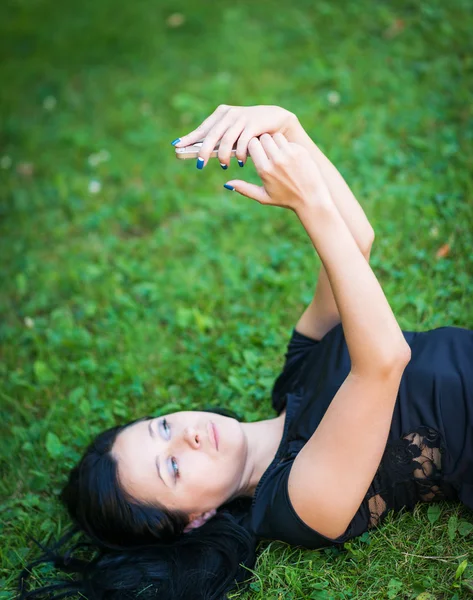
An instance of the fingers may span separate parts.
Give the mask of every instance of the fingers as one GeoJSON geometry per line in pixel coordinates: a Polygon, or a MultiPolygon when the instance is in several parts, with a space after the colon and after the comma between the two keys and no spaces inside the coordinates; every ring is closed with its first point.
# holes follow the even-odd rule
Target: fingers
{"type": "MultiPolygon", "coordinates": [[[[286,149],[289,147],[289,143],[282,133],[277,132],[273,135],[268,134],[264,134],[259,138],[268,156],[274,157],[274,154],[277,148],[282,149],[286,149]],[[274,140],[275,145],[271,144],[271,139],[274,140]]],[[[251,134],[246,128],[241,134],[238,139],[236,155],[241,167],[244,163],[249,153],[249,143],[252,138],[251,134]]]]}
{"type": "Polygon", "coordinates": [[[247,127],[240,135],[237,142],[236,155],[240,167],[243,167],[246,162],[248,156],[249,150],[249,143],[253,136],[253,132],[247,127]]]}
{"type": "Polygon", "coordinates": [[[282,133],[278,132],[273,135],[273,138],[279,149],[288,149],[289,147],[289,143],[288,141],[282,133]]]}
{"type": "Polygon", "coordinates": [[[270,160],[269,160],[261,141],[258,138],[252,137],[248,145],[248,151],[259,174],[267,170],[270,165],[270,160]]]}
{"type": "Polygon", "coordinates": [[[261,143],[269,159],[272,161],[276,158],[276,156],[280,154],[280,150],[278,146],[272,136],[266,133],[262,135],[261,134],[260,139],[261,143]]]}
{"type": "Polygon", "coordinates": [[[233,180],[226,183],[225,186],[231,186],[233,190],[238,192],[242,195],[255,200],[262,204],[270,204],[271,200],[264,187],[249,183],[244,181],[238,180],[233,180]]]}
{"type": "MultiPolygon", "coordinates": [[[[228,168],[231,157],[231,152],[235,144],[235,142],[245,128],[245,123],[243,119],[240,119],[234,124],[230,126],[222,138],[220,142],[218,153],[218,158],[221,165],[224,169],[228,168]]],[[[246,152],[245,157],[246,159],[246,152]]]]}
{"type": "Polygon", "coordinates": [[[207,134],[216,122],[217,122],[233,107],[226,105],[220,105],[210,116],[203,121],[199,127],[182,137],[178,143],[172,144],[176,147],[186,147],[204,139],[207,134]]]}
{"type": "Polygon", "coordinates": [[[201,170],[206,165],[212,152],[222,137],[232,125],[228,118],[224,118],[213,126],[206,136],[198,154],[198,166],[201,170]]]}

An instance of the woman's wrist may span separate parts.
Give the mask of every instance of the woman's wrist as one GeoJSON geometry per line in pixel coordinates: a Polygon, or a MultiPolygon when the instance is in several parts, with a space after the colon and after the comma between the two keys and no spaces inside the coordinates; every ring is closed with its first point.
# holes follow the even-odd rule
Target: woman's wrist
{"type": "Polygon", "coordinates": [[[315,219],[318,223],[325,222],[334,218],[340,218],[340,215],[335,205],[329,195],[320,195],[319,191],[313,197],[302,199],[295,212],[304,227],[310,223],[314,223],[315,219]]]}
{"type": "Polygon", "coordinates": [[[360,205],[347,184],[336,168],[310,137],[304,129],[295,115],[287,137],[288,141],[296,143],[306,148],[319,169],[330,192],[333,203],[346,223],[362,252],[366,252],[371,246],[374,236],[374,230],[360,205]]]}
{"type": "Polygon", "coordinates": [[[288,141],[292,143],[296,143],[304,147],[309,150],[314,144],[313,140],[310,138],[301,124],[296,114],[291,112],[288,120],[288,124],[285,136],[288,141]]]}

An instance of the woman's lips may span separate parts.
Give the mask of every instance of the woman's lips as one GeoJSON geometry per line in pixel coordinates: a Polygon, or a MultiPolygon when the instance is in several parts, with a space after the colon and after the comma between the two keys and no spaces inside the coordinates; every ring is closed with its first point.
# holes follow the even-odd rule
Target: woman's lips
{"type": "Polygon", "coordinates": [[[213,422],[210,422],[210,426],[212,439],[213,443],[214,444],[217,451],[218,451],[218,434],[217,429],[213,422]]]}

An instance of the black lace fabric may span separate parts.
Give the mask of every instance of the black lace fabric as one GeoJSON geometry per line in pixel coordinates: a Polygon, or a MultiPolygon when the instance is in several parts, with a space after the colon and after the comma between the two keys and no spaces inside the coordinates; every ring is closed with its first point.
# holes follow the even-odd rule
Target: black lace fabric
{"type": "Polygon", "coordinates": [[[417,430],[405,435],[399,440],[388,442],[376,475],[365,497],[370,515],[368,528],[376,527],[391,509],[397,511],[404,507],[412,510],[415,504],[419,502],[430,502],[455,499],[456,495],[453,489],[442,481],[442,456],[443,450],[441,436],[437,431],[429,427],[421,426],[417,430]]]}

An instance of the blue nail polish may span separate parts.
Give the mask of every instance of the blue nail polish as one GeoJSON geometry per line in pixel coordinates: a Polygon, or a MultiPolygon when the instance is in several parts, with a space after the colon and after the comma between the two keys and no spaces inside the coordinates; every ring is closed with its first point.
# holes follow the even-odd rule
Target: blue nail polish
{"type": "Polygon", "coordinates": [[[201,158],[198,158],[197,161],[197,166],[196,164],[197,169],[203,169],[205,160],[201,158]]]}
{"type": "Polygon", "coordinates": [[[172,145],[174,146],[178,143],[180,142],[181,138],[178,138],[171,142],[172,145]]]}
{"type": "Polygon", "coordinates": [[[238,159],[238,163],[240,167],[244,167],[244,162],[238,159]]]}
{"type": "Polygon", "coordinates": [[[229,184],[224,184],[224,188],[228,189],[229,190],[234,191],[235,189],[234,187],[229,184]]]}
{"type": "Polygon", "coordinates": [[[229,168],[228,167],[226,164],[220,163],[220,165],[224,171],[225,170],[229,168]]]}

